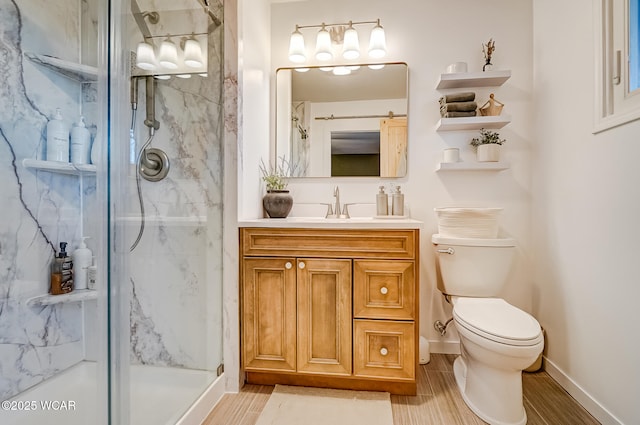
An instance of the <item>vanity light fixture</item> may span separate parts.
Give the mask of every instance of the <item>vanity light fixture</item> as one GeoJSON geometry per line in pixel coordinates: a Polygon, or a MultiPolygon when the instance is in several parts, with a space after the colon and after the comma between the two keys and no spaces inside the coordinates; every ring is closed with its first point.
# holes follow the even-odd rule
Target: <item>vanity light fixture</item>
{"type": "Polygon", "coordinates": [[[135,63],[138,70],[133,73],[137,76],[151,75],[159,79],[169,79],[171,75],[182,75],[182,78],[189,78],[193,74],[207,74],[207,58],[205,54],[207,47],[206,33],[192,33],[190,34],[171,34],[160,36],[147,36],[142,42],[138,43],[135,54],[135,63]],[[158,44],[153,40],[156,38],[164,39],[158,44]],[[180,40],[179,44],[173,40],[180,40]]]}
{"type": "Polygon", "coordinates": [[[300,64],[305,62],[307,58],[304,37],[300,30],[308,28],[320,28],[316,36],[316,45],[314,56],[319,61],[327,61],[333,59],[337,53],[347,60],[353,60],[361,56],[358,33],[354,25],[374,25],[370,35],[370,40],[368,52],[369,56],[376,59],[386,56],[386,40],[384,30],[380,23],[380,19],[373,21],[350,21],[346,23],[336,23],[313,25],[296,25],[294,30],[290,37],[288,58],[292,62],[300,64]],[[334,48],[332,44],[339,47],[334,48]]]}

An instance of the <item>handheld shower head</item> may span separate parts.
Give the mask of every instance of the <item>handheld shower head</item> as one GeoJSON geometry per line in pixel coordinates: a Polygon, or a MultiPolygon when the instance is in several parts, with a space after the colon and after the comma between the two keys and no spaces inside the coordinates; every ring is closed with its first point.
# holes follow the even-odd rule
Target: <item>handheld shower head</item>
{"type": "Polygon", "coordinates": [[[155,130],[159,130],[160,123],[155,118],[155,80],[153,76],[145,76],[146,84],[146,118],[144,124],[151,129],[155,130]]]}

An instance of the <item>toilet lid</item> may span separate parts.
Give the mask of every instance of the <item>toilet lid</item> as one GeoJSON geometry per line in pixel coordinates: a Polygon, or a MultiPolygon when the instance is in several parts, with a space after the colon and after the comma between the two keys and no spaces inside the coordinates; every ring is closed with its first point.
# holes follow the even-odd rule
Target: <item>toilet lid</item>
{"type": "Polygon", "coordinates": [[[541,334],[541,329],[537,320],[527,313],[511,305],[502,299],[498,298],[458,298],[454,306],[453,313],[459,324],[471,331],[484,337],[495,341],[513,345],[527,345],[536,344],[541,334]]]}

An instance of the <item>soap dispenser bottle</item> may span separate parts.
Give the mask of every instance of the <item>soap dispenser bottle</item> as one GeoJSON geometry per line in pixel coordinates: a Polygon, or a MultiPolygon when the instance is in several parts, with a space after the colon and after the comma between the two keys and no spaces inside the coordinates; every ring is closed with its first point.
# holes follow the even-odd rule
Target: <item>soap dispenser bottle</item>
{"type": "Polygon", "coordinates": [[[83,116],[81,116],[79,122],[75,125],[73,127],[70,134],[70,140],[71,162],[77,164],[88,164],[90,161],[91,137],[90,131],[86,127],[83,116]]]}
{"type": "Polygon", "coordinates": [[[50,293],[53,295],[57,295],[69,293],[73,290],[73,264],[71,259],[67,254],[66,250],[67,242],[60,242],[60,251],[52,264],[52,268],[50,286],[50,293]]]}
{"type": "Polygon", "coordinates": [[[384,216],[388,215],[388,195],[385,193],[383,184],[379,188],[379,192],[376,196],[376,200],[377,216],[384,216]]]}
{"type": "Polygon", "coordinates": [[[404,216],[404,194],[402,194],[400,186],[396,186],[395,191],[392,195],[392,215],[399,216],[404,216]]]}
{"type": "Polygon", "coordinates": [[[88,289],[88,274],[89,268],[92,264],[92,251],[86,247],[85,240],[89,237],[82,237],[79,247],[73,252],[72,256],[74,271],[74,289],[88,289]]]}
{"type": "Polygon", "coordinates": [[[69,131],[63,120],[60,108],[57,108],[54,117],[47,123],[46,132],[46,161],[52,161],[69,162],[69,131]]]}

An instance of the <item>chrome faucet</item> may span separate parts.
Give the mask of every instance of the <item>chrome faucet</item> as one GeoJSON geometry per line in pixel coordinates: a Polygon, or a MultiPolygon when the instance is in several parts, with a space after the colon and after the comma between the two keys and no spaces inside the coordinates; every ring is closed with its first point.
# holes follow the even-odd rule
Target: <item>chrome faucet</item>
{"type": "Polygon", "coordinates": [[[334,211],[337,217],[339,218],[341,209],[340,204],[340,198],[339,187],[337,186],[335,186],[334,190],[335,204],[334,211]]]}
{"type": "Polygon", "coordinates": [[[328,206],[327,213],[325,218],[350,218],[347,207],[350,204],[345,204],[341,209],[339,189],[338,186],[335,186],[334,191],[335,203],[332,209],[332,204],[325,204],[328,206]]]}

